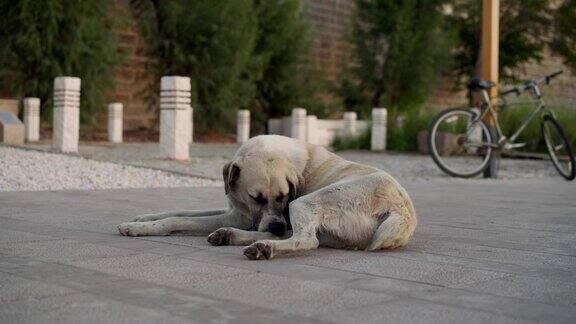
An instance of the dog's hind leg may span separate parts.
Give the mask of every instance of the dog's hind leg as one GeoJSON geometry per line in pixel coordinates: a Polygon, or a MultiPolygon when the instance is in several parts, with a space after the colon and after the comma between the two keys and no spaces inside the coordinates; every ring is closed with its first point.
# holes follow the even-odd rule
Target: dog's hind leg
{"type": "Polygon", "coordinates": [[[207,240],[210,244],[218,246],[225,245],[238,245],[245,246],[253,243],[259,240],[277,240],[281,238],[269,232],[248,231],[235,228],[231,227],[225,227],[217,230],[208,236],[207,240]]]}
{"type": "Polygon", "coordinates": [[[382,249],[393,249],[406,245],[414,232],[417,224],[417,220],[413,205],[407,193],[400,185],[390,187],[381,187],[378,193],[381,199],[387,202],[387,213],[376,215],[376,218],[382,218],[379,225],[374,233],[371,241],[366,250],[371,251],[382,249]]]}
{"type": "Polygon", "coordinates": [[[416,223],[396,212],[390,212],[389,216],[379,225],[369,245],[365,250],[372,251],[382,249],[393,249],[406,245],[414,230],[416,223]]]}

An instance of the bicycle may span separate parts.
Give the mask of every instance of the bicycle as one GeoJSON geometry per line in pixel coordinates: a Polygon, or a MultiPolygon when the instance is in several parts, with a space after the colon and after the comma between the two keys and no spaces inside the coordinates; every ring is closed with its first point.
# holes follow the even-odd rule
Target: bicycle
{"type": "Polygon", "coordinates": [[[531,101],[535,108],[522,122],[515,132],[509,138],[504,135],[498,121],[488,90],[497,85],[493,82],[482,80],[476,78],[469,81],[467,87],[470,93],[476,92],[480,94],[479,107],[463,108],[454,108],[446,110],[437,115],[430,126],[428,136],[428,145],[430,154],[435,162],[443,171],[452,176],[466,178],[476,176],[485,170],[496,152],[510,151],[527,145],[527,143],[517,143],[516,139],[537,114],[540,113],[541,132],[550,158],[559,174],[567,180],[572,180],[576,177],[575,160],[571,146],[553,111],[546,107],[539,85],[543,83],[549,84],[552,79],[563,72],[559,71],[538,79],[526,81],[506,91],[500,93],[501,98],[514,93],[519,96],[526,91],[535,99],[531,101]],[[488,113],[494,121],[494,127],[488,127],[484,121],[488,113]]]}

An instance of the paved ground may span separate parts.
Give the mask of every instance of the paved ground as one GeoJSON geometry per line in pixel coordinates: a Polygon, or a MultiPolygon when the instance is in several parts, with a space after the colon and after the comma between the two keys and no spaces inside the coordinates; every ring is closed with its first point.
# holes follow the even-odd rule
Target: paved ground
{"type": "MultiPolygon", "coordinates": [[[[83,143],[79,148],[79,154],[87,158],[97,160],[165,170],[189,175],[220,179],[223,165],[233,156],[238,146],[234,144],[201,144],[195,143],[191,145],[190,152],[191,159],[187,161],[175,161],[159,158],[158,143],[134,143],[112,144],[101,142],[83,143]]],[[[429,156],[416,154],[380,153],[365,151],[346,151],[337,153],[345,158],[357,162],[375,166],[388,172],[397,178],[406,180],[423,179],[450,179],[433,162],[429,156]]],[[[499,179],[538,178],[559,177],[551,162],[547,160],[534,160],[502,159],[499,175],[499,179]]],[[[50,150],[49,142],[39,144],[27,145],[29,147],[42,150],[50,150]]]]}
{"type": "Polygon", "coordinates": [[[413,322],[417,323],[576,322],[576,185],[554,178],[501,181],[409,181],[404,183],[415,202],[421,220],[413,241],[403,250],[375,253],[326,249],[269,261],[247,261],[238,247],[212,247],[201,237],[186,236],[131,238],[118,236],[115,225],[137,214],[172,209],[219,207],[225,205],[221,188],[132,189],[83,191],[0,192],[0,323],[171,323],[175,322],[226,323],[302,323],[319,322],[358,323],[413,322]]]}

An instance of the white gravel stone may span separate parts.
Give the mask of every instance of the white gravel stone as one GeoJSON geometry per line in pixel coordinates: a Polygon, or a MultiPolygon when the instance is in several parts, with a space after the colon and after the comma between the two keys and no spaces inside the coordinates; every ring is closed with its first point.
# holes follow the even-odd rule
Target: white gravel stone
{"type": "Polygon", "coordinates": [[[184,176],[168,172],[104,162],[96,161],[74,156],[19,149],[0,146],[0,191],[28,191],[78,189],[104,189],[127,188],[172,187],[189,187],[222,186],[222,182],[188,176],[184,176]]]}

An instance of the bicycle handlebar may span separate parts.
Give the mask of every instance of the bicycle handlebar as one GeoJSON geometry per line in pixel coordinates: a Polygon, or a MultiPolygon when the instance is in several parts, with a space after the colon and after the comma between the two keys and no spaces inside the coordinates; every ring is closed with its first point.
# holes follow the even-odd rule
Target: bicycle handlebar
{"type": "Polygon", "coordinates": [[[549,84],[551,80],[552,79],[559,75],[563,73],[563,70],[560,70],[544,77],[537,81],[537,83],[541,83],[545,81],[547,85],[548,84],[549,84]]]}
{"type": "Polygon", "coordinates": [[[546,82],[546,84],[550,84],[550,81],[554,78],[563,73],[563,69],[558,71],[551,74],[535,80],[529,80],[519,85],[517,85],[510,89],[506,91],[501,92],[500,95],[503,96],[513,93],[515,93],[519,96],[521,93],[534,87],[539,84],[546,82]]]}

